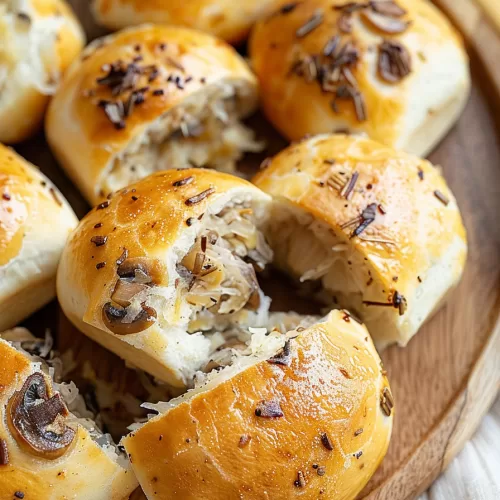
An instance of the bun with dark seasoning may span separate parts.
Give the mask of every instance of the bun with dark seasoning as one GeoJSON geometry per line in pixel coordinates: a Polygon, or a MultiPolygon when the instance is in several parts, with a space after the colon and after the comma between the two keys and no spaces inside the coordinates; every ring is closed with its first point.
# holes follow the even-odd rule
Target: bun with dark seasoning
{"type": "Polygon", "coordinates": [[[217,36],[231,43],[237,43],[244,40],[253,24],[273,12],[285,0],[246,0],[242,1],[226,0],[190,0],[186,1],[142,0],[91,0],[92,8],[97,22],[115,30],[147,22],[183,26],[197,29],[217,36]]]}
{"type": "Polygon", "coordinates": [[[254,111],[257,105],[257,82],[243,58],[230,46],[221,40],[200,32],[181,27],[144,25],[119,32],[91,43],[72,67],[50,105],[46,122],[47,139],[58,160],[91,204],[104,200],[106,195],[144,177],[153,172],[164,169],[207,166],[231,172],[243,152],[260,150],[262,145],[255,141],[253,132],[242,124],[241,119],[254,111]]]}
{"type": "Polygon", "coordinates": [[[56,271],[60,256],[69,234],[76,226],[78,221],[72,209],[59,191],[40,171],[9,148],[0,145],[0,331],[16,325],[28,316],[52,300],[55,296],[56,271]]]}
{"type": "Polygon", "coordinates": [[[35,339],[25,329],[18,328],[0,334],[0,496],[1,500],[22,499],[54,499],[67,498],[67,494],[86,500],[126,500],[138,485],[126,456],[113,443],[108,435],[102,433],[91,419],[82,398],[73,384],[57,384],[47,375],[48,365],[40,358],[27,353],[23,348],[26,340],[35,339]]]}
{"type": "Polygon", "coordinates": [[[346,308],[365,323],[379,349],[394,342],[405,345],[440,305],[459,281],[464,269],[467,252],[466,233],[456,201],[439,170],[427,161],[392,149],[372,140],[339,134],[317,136],[288,147],[266,163],[266,167],[253,180],[257,187],[271,195],[274,201],[263,231],[274,253],[273,263],[306,287],[309,282],[319,299],[332,306],[346,308]]]}
{"type": "Polygon", "coordinates": [[[322,321],[310,327],[290,331],[286,334],[254,335],[251,342],[252,354],[234,355],[231,364],[200,379],[194,389],[167,403],[145,406],[160,413],[124,438],[123,442],[141,486],[148,498],[203,500],[209,498],[281,499],[302,498],[308,499],[327,498],[352,499],[362,490],[384,457],[389,443],[394,413],[394,401],[379,357],[365,327],[344,311],[334,311],[322,321]],[[280,341],[273,348],[274,336],[280,341]]]}
{"type": "Polygon", "coordinates": [[[85,39],[82,27],[65,0],[5,0],[0,3],[0,83],[1,94],[0,117],[0,143],[15,143],[23,141],[37,132],[43,120],[43,116],[51,95],[55,92],[62,74],[83,48],[85,39]]]}
{"type": "Polygon", "coordinates": [[[459,34],[441,12],[430,2],[422,0],[394,0],[347,2],[343,0],[310,0],[294,2],[289,9],[279,11],[257,24],[251,35],[249,47],[252,67],[260,81],[264,112],[272,123],[290,140],[297,140],[307,135],[340,132],[366,135],[389,146],[422,156],[426,155],[446,133],[460,115],[469,94],[470,82],[468,59],[459,34]]]}

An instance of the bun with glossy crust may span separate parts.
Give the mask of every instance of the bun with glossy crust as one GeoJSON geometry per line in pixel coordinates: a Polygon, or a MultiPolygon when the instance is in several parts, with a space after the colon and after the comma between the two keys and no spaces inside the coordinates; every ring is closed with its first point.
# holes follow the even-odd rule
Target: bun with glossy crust
{"type": "Polygon", "coordinates": [[[47,139],[58,160],[90,203],[95,205],[108,194],[142,178],[155,171],[181,167],[208,166],[231,172],[243,151],[260,150],[260,145],[253,139],[253,133],[239,121],[257,107],[257,82],[244,60],[234,49],[221,40],[204,33],[180,27],[143,25],[96,40],[86,48],[80,60],[73,65],[50,105],[46,121],[47,139]]]}
{"type": "Polygon", "coordinates": [[[407,0],[363,2],[347,2],[343,0],[310,0],[305,2],[293,2],[289,8],[259,23],[252,33],[250,44],[251,63],[261,83],[263,108],[268,118],[288,139],[297,140],[308,134],[343,132],[366,135],[389,146],[423,156],[431,150],[455,122],[463,109],[469,93],[470,83],[468,60],[460,35],[441,12],[430,2],[422,0],[407,0]]]}
{"type": "Polygon", "coordinates": [[[69,234],[77,225],[77,218],[68,203],[54,185],[37,169],[9,148],[0,145],[0,331],[14,326],[54,298],[56,271],[60,255],[69,234]]]}
{"type": "MultiPolygon", "coordinates": [[[[55,500],[71,495],[88,500],[126,500],[138,484],[124,456],[121,462],[115,452],[96,442],[74,414],[69,413],[61,394],[55,389],[49,376],[42,371],[39,363],[0,338],[0,500],[9,500],[16,498],[55,500]],[[35,418],[42,430],[34,426],[35,418]],[[58,440],[51,432],[63,437],[58,440]]],[[[12,338],[14,332],[4,332],[12,338]]]]}
{"type": "Polygon", "coordinates": [[[274,252],[274,264],[282,268],[305,286],[309,283],[320,299],[332,305],[347,308],[365,323],[377,346],[381,348],[394,342],[405,345],[429,316],[439,307],[450,290],[458,283],[464,268],[467,251],[466,233],[456,201],[439,170],[427,161],[393,149],[371,140],[343,135],[322,135],[288,147],[268,162],[268,166],[254,178],[254,183],[274,198],[274,206],[268,218],[268,226],[264,231],[274,252]]]}
{"type": "Polygon", "coordinates": [[[82,49],[85,42],[83,30],[71,9],[65,0],[6,0],[0,6],[0,86],[1,90],[0,109],[0,143],[16,143],[26,139],[35,133],[41,125],[46,107],[60,80],[61,75],[82,49]]]}
{"type": "MultiPolygon", "coordinates": [[[[304,330],[288,332],[289,341],[280,349],[263,348],[255,353],[253,359],[236,357],[233,365],[211,375],[195,389],[168,403],[147,407],[156,408],[160,414],[124,438],[123,442],[140,483],[148,498],[174,499],[241,498],[249,499],[272,498],[318,498],[352,499],[359,493],[380,463],[388,447],[393,417],[393,400],[381,363],[366,329],[344,311],[333,311],[324,321],[304,330]]],[[[272,341],[272,334],[262,340],[263,346],[272,341]]],[[[286,337],[281,335],[281,347],[286,337]]]]}

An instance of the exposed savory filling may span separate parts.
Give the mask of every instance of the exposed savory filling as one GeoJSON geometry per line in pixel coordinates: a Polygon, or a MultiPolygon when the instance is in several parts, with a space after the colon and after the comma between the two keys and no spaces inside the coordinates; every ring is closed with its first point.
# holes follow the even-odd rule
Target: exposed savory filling
{"type": "Polygon", "coordinates": [[[222,83],[208,87],[204,91],[184,100],[182,104],[166,113],[149,126],[146,132],[133,141],[120,156],[115,159],[110,171],[103,180],[102,192],[106,193],[123,187],[156,171],[172,168],[205,167],[214,168],[222,171],[234,172],[236,161],[240,159],[244,152],[256,152],[262,150],[262,144],[255,140],[253,131],[245,126],[240,120],[240,90],[234,85],[222,83]]]}

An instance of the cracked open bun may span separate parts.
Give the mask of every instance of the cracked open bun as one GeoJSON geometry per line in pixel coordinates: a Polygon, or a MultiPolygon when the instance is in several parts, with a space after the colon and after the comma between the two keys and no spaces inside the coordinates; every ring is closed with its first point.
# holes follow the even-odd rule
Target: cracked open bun
{"type": "Polygon", "coordinates": [[[231,365],[202,379],[194,389],[167,403],[146,406],[161,413],[122,440],[141,485],[148,498],[174,499],[241,498],[249,499],[274,498],[319,498],[352,499],[359,493],[379,465],[388,447],[393,417],[393,399],[380,359],[365,328],[344,311],[333,311],[325,320],[306,329],[291,331],[286,334],[254,335],[250,343],[251,353],[244,355],[235,354],[231,365]]]}
{"type": "Polygon", "coordinates": [[[183,1],[141,0],[92,0],[92,8],[97,21],[111,29],[119,29],[146,22],[185,26],[213,34],[231,43],[236,43],[245,39],[252,25],[258,20],[269,14],[281,3],[286,0],[246,0],[242,2],[231,0],[193,0],[183,1]]]}
{"type": "Polygon", "coordinates": [[[16,498],[54,500],[70,496],[90,500],[126,500],[138,484],[126,456],[118,452],[108,435],[102,434],[91,420],[69,410],[74,405],[78,406],[84,404],[74,385],[54,384],[42,359],[30,355],[19,347],[32,336],[25,329],[16,329],[0,335],[0,499],[5,500],[16,498]],[[3,340],[4,336],[12,340],[13,344],[3,340]]]}
{"type": "Polygon", "coordinates": [[[70,232],[76,227],[78,221],[70,206],[54,185],[37,169],[9,148],[0,145],[0,331],[14,326],[54,298],[56,271],[60,255],[70,232]]]}
{"type": "Polygon", "coordinates": [[[0,3],[0,142],[15,143],[26,139],[35,133],[42,122],[43,116],[50,97],[56,89],[62,74],[75,57],[80,53],[84,44],[84,35],[81,26],[68,5],[64,0],[5,0],[0,3]]]}
{"type": "Polygon", "coordinates": [[[63,254],[58,272],[58,297],[65,314],[81,331],[136,366],[176,386],[190,385],[197,370],[203,369],[215,351],[221,355],[238,343],[238,324],[264,326],[270,301],[260,290],[255,274],[272,259],[272,254],[259,228],[266,218],[271,198],[247,181],[219,172],[201,169],[181,169],[156,173],[118,192],[92,210],[82,221],[70,238],[63,254]]]}
{"type": "Polygon", "coordinates": [[[426,155],[456,121],[466,102],[470,86],[468,59],[460,36],[443,14],[429,0],[392,0],[349,2],[342,0],[309,0],[301,2],[293,2],[257,25],[252,34],[250,44],[252,66],[261,83],[263,108],[268,118],[288,139],[297,140],[308,134],[343,132],[364,134],[389,146],[422,156],[426,155]]]}
{"type": "Polygon", "coordinates": [[[223,41],[201,32],[179,27],[146,25],[129,29],[92,42],[84,51],[82,57],[71,67],[49,108],[46,123],[46,131],[49,144],[61,164],[91,204],[95,204],[109,193],[140,179],[155,171],[176,167],[195,167],[206,166],[231,172],[243,152],[259,150],[261,146],[255,142],[253,133],[239,120],[252,112],[257,104],[257,83],[242,57],[223,41]]]}
{"type": "Polygon", "coordinates": [[[395,341],[404,346],[429,316],[440,306],[448,292],[457,284],[463,272],[467,249],[466,234],[455,199],[439,170],[427,161],[389,148],[371,140],[342,135],[323,135],[290,146],[268,162],[268,167],[254,178],[255,185],[274,197],[274,204],[264,231],[274,252],[274,264],[286,271],[328,304],[348,309],[365,323],[377,346],[381,348],[395,341]]]}

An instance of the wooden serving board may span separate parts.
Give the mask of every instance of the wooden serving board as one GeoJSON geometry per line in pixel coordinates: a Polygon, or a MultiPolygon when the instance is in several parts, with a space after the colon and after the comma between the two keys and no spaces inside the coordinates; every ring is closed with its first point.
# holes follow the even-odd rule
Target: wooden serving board
{"type": "MultiPolygon", "coordinates": [[[[390,379],[397,406],[394,431],[388,453],[381,466],[361,496],[365,498],[385,500],[413,498],[426,489],[455,456],[470,437],[495,397],[500,383],[500,73],[500,37],[494,28],[493,19],[500,13],[495,0],[490,0],[494,8],[489,8],[488,0],[438,0],[439,5],[450,15],[467,40],[473,75],[473,87],[470,100],[458,124],[430,156],[432,162],[442,165],[446,177],[459,202],[468,232],[470,251],[464,278],[445,306],[404,349],[393,347],[383,352],[382,357],[390,379]]],[[[134,372],[125,368],[122,361],[76,332],[64,319],[56,327],[57,305],[53,303],[25,323],[40,334],[47,325],[56,329],[60,350],[72,348],[78,360],[88,360],[100,376],[113,383],[116,391],[131,392],[144,397],[134,372]]],[[[41,136],[21,146],[17,149],[42,169],[58,185],[81,217],[88,210],[88,206],[57,165],[41,136]]],[[[70,0],[85,26],[90,39],[106,32],[94,25],[85,0],[70,0]]],[[[264,135],[272,146],[266,154],[272,154],[285,144],[262,118],[256,117],[254,121],[260,133],[264,135]]],[[[254,157],[249,162],[254,169],[259,159],[254,157]]],[[[279,288],[273,294],[279,303],[279,288]]]]}

